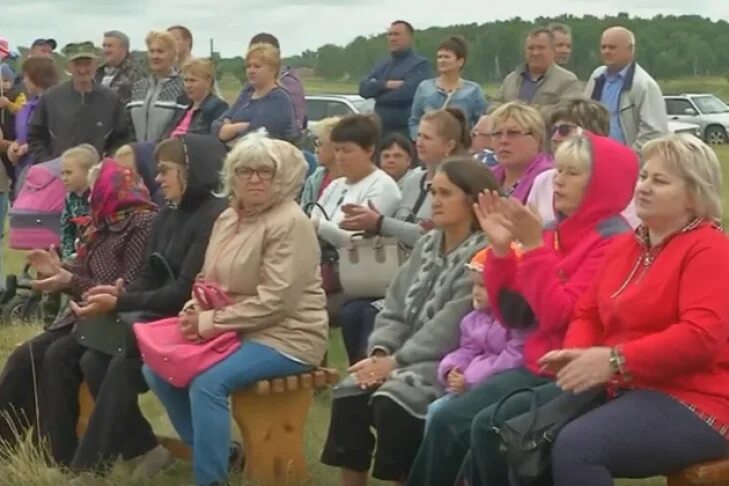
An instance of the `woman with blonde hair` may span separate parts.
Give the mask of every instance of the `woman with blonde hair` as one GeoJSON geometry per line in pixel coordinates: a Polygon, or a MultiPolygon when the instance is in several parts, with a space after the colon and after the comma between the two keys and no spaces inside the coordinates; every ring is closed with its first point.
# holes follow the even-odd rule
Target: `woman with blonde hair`
{"type": "Polygon", "coordinates": [[[316,126],[312,130],[316,138],[315,143],[316,151],[316,155],[319,167],[306,180],[301,198],[301,206],[306,209],[312,204],[317,202],[324,191],[332,181],[342,176],[341,172],[335,158],[334,144],[330,136],[333,129],[339,121],[340,117],[330,117],[318,122],[316,126]]]}
{"type": "Polygon", "coordinates": [[[218,310],[203,310],[194,298],[187,303],[180,314],[182,332],[192,342],[207,341],[227,331],[238,332],[243,342],[241,347],[218,363],[195,377],[187,388],[176,388],[145,366],[144,372],[147,382],[163,403],[174,426],[185,443],[192,448],[195,483],[199,485],[224,484],[228,476],[229,447],[231,443],[229,396],[234,391],[262,379],[305,372],[321,362],[326,348],[328,323],[319,269],[319,249],[316,234],[307,216],[296,202],[304,182],[307,165],[300,151],[289,143],[253,134],[238,142],[226,159],[222,172],[223,195],[230,197],[230,207],[219,216],[213,227],[202,271],[203,278],[220,286],[234,302],[218,310]]]}
{"type": "Polygon", "coordinates": [[[136,140],[140,142],[144,141],[157,142],[163,139],[166,128],[177,111],[183,111],[187,108],[187,104],[178,104],[178,98],[183,92],[184,87],[182,79],[175,69],[177,54],[174,36],[166,32],[152,32],[147,34],[146,41],[151,76],[138,81],[133,85],[131,100],[126,106],[130,113],[136,140]]]}
{"type": "Polygon", "coordinates": [[[264,127],[269,137],[291,141],[297,136],[292,102],[287,92],[278,84],[278,75],[281,65],[280,51],[272,45],[264,43],[258,43],[250,46],[246,56],[246,73],[249,84],[240,94],[234,104],[212,124],[211,133],[225,143],[229,143],[246,134],[264,127]]]}
{"type": "Polygon", "coordinates": [[[177,102],[181,105],[188,105],[184,111],[176,111],[169,123],[165,132],[165,138],[182,135],[187,133],[210,134],[211,124],[228,109],[229,105],[214,93],[215,73],[215,66],[211,60],[199,58],[194,58],[187,61],[182,67],[181,73],[183,78],[184,88],[184,93],[179,96],[177,102]]]}

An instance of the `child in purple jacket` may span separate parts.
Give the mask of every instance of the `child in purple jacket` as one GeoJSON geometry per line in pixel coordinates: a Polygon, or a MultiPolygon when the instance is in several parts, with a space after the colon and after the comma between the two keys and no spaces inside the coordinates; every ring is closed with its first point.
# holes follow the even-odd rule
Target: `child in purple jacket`
{"type": "Polygon", "coordinates": [[[523,359],[523,345],[529,330],[506,328],[495,318],[490,309],[490,305],[482,276],[487,250],[483,250],[476,254],[468,265],[473,283],[473,311],[463,318],[460,325],[461,334],[459,347],[444,357],[440,363],[437,376],[446,387],[448,393],[430,404],[426,419],[426,426],[435,410],[444,405],[447,401],[455,398],[488,379],[492,375],[521,366],[523,359]]]}

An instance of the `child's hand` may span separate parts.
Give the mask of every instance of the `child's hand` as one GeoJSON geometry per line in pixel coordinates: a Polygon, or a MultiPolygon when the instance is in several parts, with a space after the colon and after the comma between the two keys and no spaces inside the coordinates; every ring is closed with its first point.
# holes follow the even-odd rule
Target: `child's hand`
{"type": "Polygon", "coordinates": [[[466,386],[465,377],[463,373],[457,368],[453,368],[448,374],[447,378],[448,386],[450,390],[457,394],[463,394],[466,390],[466,386]]]}

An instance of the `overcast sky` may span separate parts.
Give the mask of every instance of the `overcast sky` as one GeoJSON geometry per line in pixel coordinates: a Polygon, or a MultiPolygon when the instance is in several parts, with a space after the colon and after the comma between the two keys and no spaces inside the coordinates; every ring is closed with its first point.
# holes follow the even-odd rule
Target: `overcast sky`
{"type": "Polygon", "coordinates": [[[133,49],[144,49],[143,40],[146,32],[179,23],[190,27],[196,39],[195,55],[206,55],[209,51],[209,38],[214,37],[216,49],[225,57],[241,55],[250,37],[259,31],[269,31],[279,37],[285,55],[297,54],[307,48],[314,49],[325,43],[345,44],[358,35],[372,35],[384,31],[390,21],[399,18],[407,19],[418,28],[464,23],[479,23],[518,16],[530,18],[568,13],[578,16],[587,13],[600,16],[625,11],[637,16],[651,16],[657,14],[699,14],[716,19],[729,17],[729,2],[722,0],[612,0],[608,3],[591,0],[564,0],[548,2],[541,0],[512,0],[505,2],[476,0],[0,0],[0,36],[7,37],[13,47],[19,45],[28,46],[35,37],[54,37],[62,47],[65,43],[91,40],[100,45],[102,31],[113,29],[123,30],[131,37],[133,49]]]}

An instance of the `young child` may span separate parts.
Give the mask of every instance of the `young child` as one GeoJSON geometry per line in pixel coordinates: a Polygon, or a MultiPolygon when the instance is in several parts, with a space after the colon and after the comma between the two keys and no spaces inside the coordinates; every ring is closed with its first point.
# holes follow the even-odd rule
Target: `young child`
{"type": "MultiPolygon", "coordinates": [[[[13,69],[7,64],[0,64],[0,81],[1,85],[0,96],[0,110],[5,110],[4,117],[7,118],[16,114],[25,104],[27,100],[25,94],[15,86],[16,75],[13,69]]],[[[3,124],[8,121],[5,120],[3,124]]]]}
{"type": "Polygon", "coordinates": [[[131,170],[135,173],[138,173],[136,158],[136,155],[131,145],[125,144],[118,148],[113,157],[116,162],[121,165],[131,170]]]}
{"type": "Polygon", "coordinates": [[[61,255],[63,260],[70,258],[75,252],[76,239],[81,235],[80,221],[89,214],[89,170],[101,161],[99,155],[94,147],[88,144],[83,144],[67,150],[61,155],[61,176],[67,193],[61,219],[61,255]]]}
{"type": "Polygon", "coordinates": [[[448,401],[460,395],[494,375],[520,366],[523,361],[523,349],[524,341],[530,330],[512,329],[507,328],[497,321],[492,313],[482,274],[487,255],[488,249],[485,249],[475,255],[471,262],[467,265],[473,282],[473,311],[462,319],[460,327],[461,334],[459,348],[443,357],[438,369],[438,377],[447,389],[446,395],[432,402],[428,409],[426,425],[434,412],[448,401]]]}

